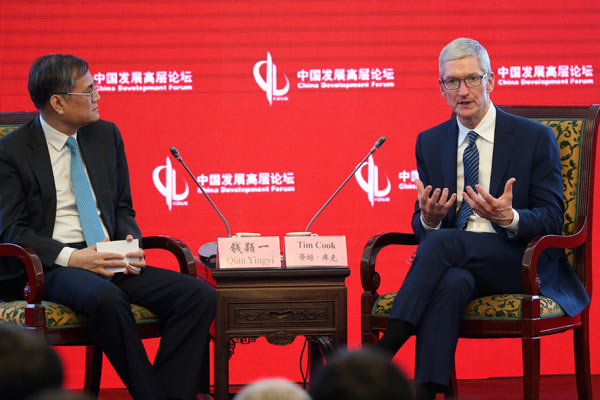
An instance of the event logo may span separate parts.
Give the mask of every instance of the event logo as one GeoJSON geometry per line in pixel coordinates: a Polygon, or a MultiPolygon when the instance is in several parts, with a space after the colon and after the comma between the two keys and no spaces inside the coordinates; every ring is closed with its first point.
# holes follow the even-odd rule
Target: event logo
{"type": "Polygon", "coordinates": [[[594,85],[594,73],[592,65],[565,65],[515,65],[507,67],[503,65],[499,67],[497,72],[499,77],[498,82],[500,86],[568,86],[594,85]]]}
{"type": "Polygon", "coordinates": [[[394,68],[386,67],[352,67],[344,68],[340,67],[332,68],[327,66],[322,68],[312,68],[299,70],[296,75],[299,80],[297,84],[298,89],[365,89],[380,88],[389,89],[395,87],[395,75],[394,68]]]}
{"type": "Polygon", "coordinates": [[[171,92],[193,91],[192,71],[188,70],[158,70],[146,69],[143,71],[126,71],[98,72],[93,75],[95,82],[97,83],[99,92],[171,92]]]}
{"type": "Polygon", "coordinates": [[[198,183],[204,188],[207,193],[236,194],[275,193],[290,193],[295,192],[295,176],[294,172],[232,172],[216,173],[202,174],[197,177],[198,183]]]}
{"type": "Polygon", "coordinates": [[[266,94],[267,99],[271,106],[273,101],[286,101],[289,99],[284,96],[288,93],[290,85],[287,76],[283,74],[286,82],[284,87],[279,89],[277,83],[277,67],[273,62],[270,53],[268,51],[266,60],[260,61],[255,64],[253,70],[253,74],[256,81],[259,86],[266,94]],[[260,69],[264,65],[266,65],[266,69],[265,78],[262,77],[260,69]]]}
{"type": "Polygon", "coordinates": [[[189,193],[189,188],[187,182],[185,182],[185,189],[183,193],[177,193],[176,181],[177,183],[176,172],[172,167],[169,157],[167,157],[165,165],[157,167],[153,170],[153,181],[156,188],[165,198],[169,210],[171,210],[173,205],[188,205],[187,201],[184,201],[187,197],[189,193]],[[164,169],[164,184],[162,181],[160,175],[164,169]]]}
{"type": "Polygon", "coordinates": [[[360,169],[356,173],[355,177],[360,187],[367,193],[368,199],[372,207],[374,206],[374,202],[389,202],[391,198],[387,197],[391,190],[391,185],[390,180],[386,177],[387,183],[385,189],[379,189],[379,169],[375,164],[372,154],[366,164],[362,165],[360,169]],[[367,178],[363,178],[362,171],[366,165],[367,169],[367,178]]]}
{"type": "Polygon", "coordinates": [[[418,188],[414,182],[419,178],[418,170],[410,170],[408,171],[404,169],[398,173],[398,177],[401,181],[397,187],[401,190],[413,190],[418,188]]]}

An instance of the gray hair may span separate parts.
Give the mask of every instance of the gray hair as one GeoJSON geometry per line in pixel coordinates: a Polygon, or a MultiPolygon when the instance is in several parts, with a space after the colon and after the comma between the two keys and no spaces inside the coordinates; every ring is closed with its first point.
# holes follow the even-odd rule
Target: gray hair
{"type": "Polygon", "coordinates": [[[48,102],[53,94],[62,94],[70,91],[76,86],[76,81],[87,73],[89,68],[88,63],[83,59],[67,54],[48,54],[34,60],[29,73],[28,87],[31,99],[36,107],[41,110],[48,102]]]}
{"type": "Polygon", "coordinates": [[[490,59],[487,51],[477,40],[466,38],[457,38],[446,45],[440,53],[439,60],[439,73],[441,78],[443,78],[443,66],[448,61],[471,56],[475,57],[479,60],[481,67],[484,71],[484,73],[492,73],[490,59]]]}
{"type": "Polygon", "coordinates": [[[270,378],[266,379],[263,379],[246,386],[235,396],[234,400],[309,400],[311,399],[307,392],[295,383],[283,378],[270,378]]]}

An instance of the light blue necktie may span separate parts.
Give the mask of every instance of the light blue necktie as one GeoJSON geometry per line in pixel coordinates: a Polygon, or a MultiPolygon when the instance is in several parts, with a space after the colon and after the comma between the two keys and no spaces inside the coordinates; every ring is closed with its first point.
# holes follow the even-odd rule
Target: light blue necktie
{"type": "Polygon", "coordinates": [[[75,196],[79,217],[85,240],[88,246],[92,246],[101,241],[105,238],[100,219],[98,215],[88,179],[87,179],[79,153],[77,143],[73,137],[67,138],[66,146],[71,150],[71,162],[70,169],[72,186],[75,196]]]}
{"type": "MultiPolygon", "coordinates": [[[[469,142],[463,154],[464,182],[464,189],[469,186],[476,192],[475,186],[478,182],[479,166],[479,153],[475,142],[478,136],[476,132],[472,131],[468,131],[469,142]]],[[[464,199],[457,213],[456,220],[456,229],[464,229],[472,210],[464,199]]]]}

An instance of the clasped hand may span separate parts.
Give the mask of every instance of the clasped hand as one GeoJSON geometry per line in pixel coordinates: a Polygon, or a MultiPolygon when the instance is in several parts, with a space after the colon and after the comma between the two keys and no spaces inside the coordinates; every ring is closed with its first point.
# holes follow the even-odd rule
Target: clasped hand
{"type": "MultiPolygon", "coordinates": [[[[512,187],[516,179],[511,177],[506,183],[504,193],[497,199],[492,196],[480,185],[476,185],[477,193],[468,185],[463,193],[463,198],[476,214],[485,219],[489,220],[502,226],[507,226],[513,221],[512,200],[512,187]]],[[[440,188],[433,189],[431,185],[425,186],[418,178],[415,182],[418,190],[418,201],[423,221],[429,227],[434,228],[439,224],[456,201],[456,193],[449,195],[449,188],[440,189],[440,188]]]]}
{"type": "MultiPolygon", "coordinates": [[[[125,267],[124,274],[138,274],[141,272],[131,267],[137,267],[141,268],[145,267],[144,251],[141,249],[135,252],[128,253],[124,256],[118,253],[96,252],[96,244],[83,249],[74,251],[71,255],[68,262],[68,266],[86,269],[103,276],[110,277],[115,274],[105,269],[109,267],[125,267]],[[140,259],[137,261],[124,261],[125,257],[140,259]]],[[[132,235],[127,235],[126,240],[131,241],[134,239],[132,235]]],[[[107,237],[104,241],[108,241],[107,237]]]]}

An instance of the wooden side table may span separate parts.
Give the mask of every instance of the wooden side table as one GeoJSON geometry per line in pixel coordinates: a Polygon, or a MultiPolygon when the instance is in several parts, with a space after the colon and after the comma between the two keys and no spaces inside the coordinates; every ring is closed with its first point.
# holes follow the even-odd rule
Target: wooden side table
{"type": "Polygon", "coordinates": [[[246,343],[255,341],[259,337],[264,336],[270,344],[285,345],[291,343],[299,335],[305,336],[311,343],[311,353],[316,354],[316,342],[319,337],[327,337],[338,346],[347,342],[347,292],[344,279],[351,273],[347,267],[263,269],[217,269],[213,271],[213,277],[216,282],[217,307],[215,321],[215,345],[214,366],[215,400],[229,399],[229,360],[233,354],[236,343],[246,343]]]}

